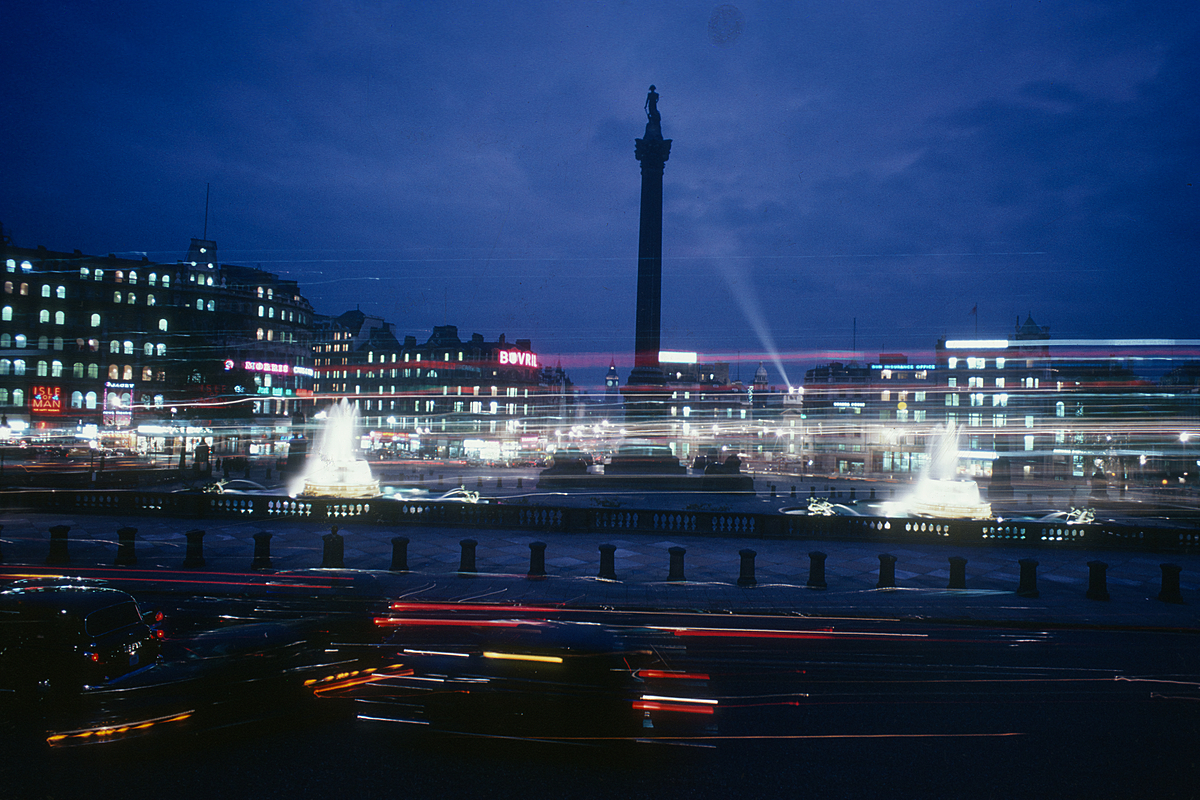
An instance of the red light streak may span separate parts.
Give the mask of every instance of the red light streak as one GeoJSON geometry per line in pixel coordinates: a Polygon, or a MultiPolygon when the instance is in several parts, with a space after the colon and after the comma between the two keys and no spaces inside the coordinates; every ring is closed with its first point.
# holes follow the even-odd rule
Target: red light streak
{"type": "Polygon", "coordinates": [[[376,617],[373,623],[378,626],[425,626],[468,627],[515,627],[529,623],[517,620],[455,620],[437,619],[376,617]]]}
{"type": "Polygon", "coordinates": [[[714,706],[706,705],[678,704],[647,701],[633,701],[632,706],[635,710],[665,711],[689,713],[707,715],[714,715],[714,706]]]}
{"type": "Polygon", "coordinates": [[[686,680],[709,680],[710,676],[705,673],[690,673],[648,669],[641,669],[634,673],[636,677],[647,679],[662,678],[666,678],[686,680]]]}

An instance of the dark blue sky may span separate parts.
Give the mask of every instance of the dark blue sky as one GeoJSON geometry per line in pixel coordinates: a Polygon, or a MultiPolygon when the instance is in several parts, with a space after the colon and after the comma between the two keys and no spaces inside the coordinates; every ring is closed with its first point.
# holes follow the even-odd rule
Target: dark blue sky
{"type": "Polygon", "coordinates": [[[1193,2],[746,2],[741,4],[629,2],[550,3],[286,2],[44,2],[8,2],[2,30],[4,123],[0,124],[0,218],[19,245],[179,259],[204,226],[205,184],[212,184],[208,229],[225,261],[255,265],[297,280],[320,313],[338,314],[357,305],[419,336],[446,322],[489,337],[530,338],[544,359],[561,359],[581,384],[597,380],[613,356],[626,375],[632,359],[640,178],[632,141],[643,134],[646,87],[658,86],[664,135],[675,140],[665,174],[663,346],[741,362],[744,379],[773,346],[797,384],[805,367],[833,354],[930,351],[940,335],[1004,337],[1028,313],[1061,338],[1194,338],[1199,334],[1198,221],[1200,6],[1193,2]]]}

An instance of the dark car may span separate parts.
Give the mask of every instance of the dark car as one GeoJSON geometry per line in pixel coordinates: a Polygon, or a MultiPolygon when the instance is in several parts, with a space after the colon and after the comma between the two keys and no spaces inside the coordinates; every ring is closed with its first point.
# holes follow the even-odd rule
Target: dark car
{"type": "Polygon", "coordinates": [[[115,679],[154,664],[161,650],[156,620],[145,618],[133,597],[124,591],[86,584],[21,585],[0,592],[0,689],[19,692],[34,690],[68,693],[115,679]]]}

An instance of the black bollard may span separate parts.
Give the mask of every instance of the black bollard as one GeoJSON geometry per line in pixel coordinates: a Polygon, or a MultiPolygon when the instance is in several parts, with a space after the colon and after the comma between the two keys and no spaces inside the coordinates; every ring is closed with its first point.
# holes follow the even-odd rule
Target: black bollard
{"type": "Polygon", "coordinates": [[[521,489],[519,488],[523,488],[523,477],[518,477],[516,483],[516,488],[521,489]]]}
{"type": "Polygon", "coordinates": [[[774,484],[770,484],[770,496],[773,500],[777,495],[776,485],[774,484]]]}
{"type": "Polygon", "coordinates": [[[205,534],[204,530],[194,529],[186,532],[187,541],[185,558],[182,566],[186,569],[202,568],[206,566],[206,562],[203,553],[203,538],[205,534]]]}
{"type": "Polygon", "coordinates": [[[393,548],[392,560],[390,570],[394,572],[407,572],[409,569],[407,561],[407,547],[410,540],[406,537],[393,537],[391,541],[393,548]]]}
{"type": "Polygon", "coordinates": [[[461,553],[459,572],[461,574],[468,575],[476,573],[476,553],[477,541],[472,539],[464,539],[460,541],[461,553]]]}
{"type": "Polygon", "coordinates": [[[876,489],[873,487],[870,488],[870,493],[869,498],[872,502],[876,500],[876,489]]]}
{"type": "Polygon", "coordinates": [[[272,534],[261,531],[253,535],[255,542],[255,549],[251,567],[252,571],[258,570],[271,569],[270,542],[272,534]]]}
{"type": "Polygon", "coordinates": [[[527,578],[531,580],[539,580],[545,578],[546,574],[545,563],[545,555],[546,543],[542,542],[529,542],[530,554],[530,565],[527,578]]]}
{"type": "Polygon", "coordinates": [[[244,472],[244,479],[250,480],[251,475],[251,470],[249,464],[248,460],[244,472]]]}
{"type": "Polygon", "coordinates": [[[1108,566],[1105,562],[1097,561],[1086,562],[1089,568],[1089,586],[1086,595],[1088,599],[1106,601],[1110,599],[1106,584],[1106,571],[1108,566]]]}
{"type": "Polygon", "coordinates": [[[266,468],[266,472],[265,476],[266,480],[270,481],[272,476],[271,473],[271,469],[269,466],[266,468]]]}
{"type": "Polygon", "coordinates": [[[895,563],[897,559],[894,555],[888,554],[879,554],[879,579],[876,586],[877,589],[890,588],[896,588],[895,575],[895,563]]]}
{"type": "Polygon", "coordinates": [[[338,526],[333,526],[331,532],[323,536],[324,547],[323,558],[320,568],[327,569],[344,569],[344,539],[338,532],[338,526]]]}
{"type": "Polygon", "coordinates": [[[755,565],[756,551],[749,549],[741,549],[739,553],[741,560],[739,577],[736,584],[741,587],[753,587],[757,585],[755,574],[755,565]]]}
{"type": "Polygon", "coordinates": [[[819,589],[827,589],[825,573],[825,562],[827,555],[819,551],[814,551],[809,553],[810,561],[810,568],[808,580],[806,584],[808,588],[819,589]]]}
{"type": "Polygon", "coordinates": [[[836,492],[831,488],[830,487],[829,494],[829,500],[832,501],[836,499],[836,492]]]}
{"type": "Polygon", "coordinates": [[[224,480],[228,480],[230,476],[230,465],[229,460],[227,457],[222,463],[221,468],[224,480]]]}
{"type": "Polygon", "coordinates": [[[612,580],[616,580],[615,565],[615,554],[616,546],[611,544],[599,544],[600,558],[600,565],[598,577],[602,579],[612,580]]]}
{"type": "Polygon", "coordinates": [[[796,488],[793,484],[790,488],[790,497],[795,498],[796,496],[796,488]]]}
{"type": "Polygon", "coordinates": [[[1160,567],[1162,574],[1162,585],[1158,597],[1160,601],[1179,604],[1185,603],[1181,595],[1180,582],[1181,566],[1164,562],[1160,567]]]}
{"type": "Polygon", "coordinates": [[[967,558],[956,556],[949,557],[950,570],[948,588],[951,589],[966,589],[965,569],[967,562],[967,558]]]}
{"type": "Polygon", "coordinates": [[[849,499],[853,501],[856,500],[856,488],[851,488],[849,492],[849,499]]]}
{"type": "Polygon", "coordinates": [[[50,546],[48,555],[45,562],[48,565],[64,565],[70,562],[68,547],[68,534],[71,526],[65,525],[57,525],[50,528],[50,546]]]}
{"type": "Polygon", "coordinates": [[[670,582],[685,582],[684,571],[684,556],[686,552],[685,548],[677,546],[668,548],[670,560],[669,573],[667,580],[670,582]]]}
{"type": "Polygon", "coordinates": [[[810,497],[815,497],[815,486],[810,486],[810,497]]]}
{"type": "Polygon", "coordinates": [[[481,475],[478,479],[478,481],[477,488],[482,489],[484,488],[484,483],[483,478],[481,475]]]}
{"type": "Polygon", "coordinates": [[[497,480],[496,488],[499,489],[503,487],[503,479],[498,477],[497,480]]]}
{"type": "Polygon", "coordinates": [[[1031,493],[1027,493],[1027,505],[1032,505],[1033,503],[1033,494],[1031,493]]]}
{"type": "Polygon", "coordinates": [[[1020,571],[1019,585],[1015,593],[1019,596],[1030,598],[1037,598],[1040,594],[1037,587],[1037,569],[1039,562],[1033,559],[1019,559],[1020,571]]]}
{"type": "Polygon", "coordinates": [[[136,566],[137,562],[135,550],[135,537],[138,529],[131,527],[123,527],[117,530],[118,538],[118,545],[116,557],[114,564],[121,567],[128,566],[136,566]]]}

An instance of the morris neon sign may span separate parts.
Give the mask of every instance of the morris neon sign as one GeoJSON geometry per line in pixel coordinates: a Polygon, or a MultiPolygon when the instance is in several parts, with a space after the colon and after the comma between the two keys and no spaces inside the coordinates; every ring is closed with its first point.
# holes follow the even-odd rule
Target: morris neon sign
{"type": "Polygon", "coordinates": [[[499,361],[501,365],[507,365],[520,366],[534,368],[538,367],[537,358],[535,353],[518,350],[501,350],[499,353],[499,361]]]}

